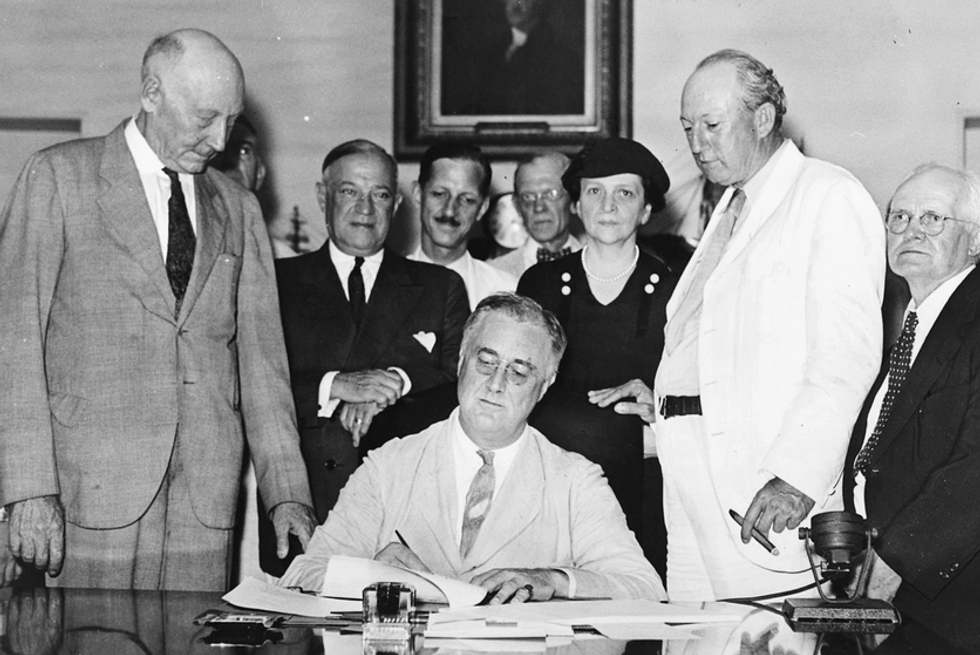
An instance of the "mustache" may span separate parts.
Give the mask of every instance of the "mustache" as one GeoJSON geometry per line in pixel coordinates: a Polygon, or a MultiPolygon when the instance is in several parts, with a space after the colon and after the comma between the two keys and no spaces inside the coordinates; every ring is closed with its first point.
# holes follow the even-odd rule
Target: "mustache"
{"type": "Polygon", "coordinates": [[[449,225],[453,227],[459,227],[463,224],[459,220],[454,217],[450,216],[445,216],[439,215],[434,217],[434,220],[438,223],[445,224],[449,225]]]}

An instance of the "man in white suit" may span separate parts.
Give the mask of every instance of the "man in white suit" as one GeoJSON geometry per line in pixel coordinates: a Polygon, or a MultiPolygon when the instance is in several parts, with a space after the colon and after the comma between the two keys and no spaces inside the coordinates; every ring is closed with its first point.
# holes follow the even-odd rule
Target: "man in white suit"
{"type": "Polygon", "coordinates": [[[807,157],[779,133],[786,96],[770,69],[746,53],[725,49],[702,60],[684,87],[680,119],[696,162],[709,180],[728,187],[669,304],[664,355],[656,379],[657,444],[664,471],[669,546],[668,587],[672,599],[704,599],[754,595],[792,589],[810,581],[804,548],[794,529],[810,514],[842,508],[840,480],[850,430],[879,367],[882,336],[880,310],[884,271],[884,230],[875,203],[857,179],[839,167],[807,157]],[[778,555],[751,537],[754,526],[777,545],[778,555]],[[741,528],[729,510],[745,516],[741,528]]]}
{"type": "Polygon", "coordinates": [[[662,581],[642,553],[600,468],[578,455],[560,449],[527,424],[528,415],[553,382],[567,340],[558,321],[533,300],[507,293],[488,296],[466,322],[460,356],[458,392],[460,407],[448,418],[415,435],[393,441],[370,453],[342,491],[336,507],[315,533],[307,553],[296,558],[280,583],[320,592],[331,555],[361,556],[470,581],[489,590],[492,603],[586,597],[665,599],[662,581]]]}

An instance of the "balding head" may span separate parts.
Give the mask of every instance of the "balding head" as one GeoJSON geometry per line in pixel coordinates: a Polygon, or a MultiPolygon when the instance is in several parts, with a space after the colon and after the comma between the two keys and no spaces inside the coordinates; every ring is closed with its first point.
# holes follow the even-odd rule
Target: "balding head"
{"type": "Polygon", "coordinates": [[[241,66],[234,54],[215,36],[202,30],[182,29],[155,39],[145,53],[142,66],[141,107],[136,123],[144,137],[165,166],[182,173],[200,173],[213,156],[224,149],[236,118],[241,113],[244,90],[244,80],[241,66]]]}

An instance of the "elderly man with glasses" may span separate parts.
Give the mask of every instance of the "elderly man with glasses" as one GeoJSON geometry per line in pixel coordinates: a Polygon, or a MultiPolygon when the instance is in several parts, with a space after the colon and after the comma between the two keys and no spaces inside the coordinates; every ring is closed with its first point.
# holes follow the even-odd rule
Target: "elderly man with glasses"
{"type": "Polygon", "coordinates": [[[581,250],[584,244],[571,233],[572,201],[562,184],[561,178],[569,163],[569,158],[560,152],[552,151],[542,151],[531,155],[519,164],[514,176],[514,188],[515,204],[524,221],[529,237],[524,245],[501,257],[490,260],[490,264],[519,278],[526,270],[539,261],[552,261],[581,250]]]}
{"type": "Polygon", "coordinates": [[[846,496],[849,508],[867,516],[869,525],[878,529],[868,595],[892,600],[905,615],[962,647],[980,646],[980,557],[980,519],[975,506],[980,493],[980,275],[975,266],[980,250],[980,181],[976,174],[930,163],[917,169],[901,183],[891,200],[886,218],[888,264],[908,283],[911,295],[901,335],[886,359],[857,422],[849,451],[846,496]]]}
{"type": "Polygon", "coordinates": [[[526,297],[505,293],[483,299],[465,325],[459,365],[458,411],[418,434],[390,442],[371,452],[349,481],[325,523],[317,529],[306,554],[296,558],[280,583],[320,592],[331,555],[357,555],[472,582],[486,588],[492,603],[584,597],[665,599],[661,580],[641,551],[600,468],[583,457],[560,449],[527,424],[528,416],[554,380],[567,341],[555,316],[526,297]]]}

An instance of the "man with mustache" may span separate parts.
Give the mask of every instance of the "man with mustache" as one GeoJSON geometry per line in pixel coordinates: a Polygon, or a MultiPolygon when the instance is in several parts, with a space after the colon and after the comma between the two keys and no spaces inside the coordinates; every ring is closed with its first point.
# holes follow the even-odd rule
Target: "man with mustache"
{"type": "Polygon", "coordinates": [[[409,259],[437,264],[455,271],[462,277],[466,286],[471,310],[486,296],[503,291],[515,291],[518,278],[471,256],[467,250],[468,237],[475,222],[487,211],[492,172],[489,162],[478,146],[461,143],[445,143],[430,147],[421,159],[419,180],[413,184],[413,196],[420,209],[421,231],[420,245],[409,259]]]}
{"type": "MultiPolygon", "coordinates": [[[[405,402],[401,398],[455,381],[463,325],[469,313],[465,287],[458,274],[430,264],[410,261],[385,248],[385,239],[401,198],[397,190],[397,163],[381,146],[359,138],[334,147],[325,157],[315,191],[326,221],[328,240],[317,252],[276,261],[283,327],[300,438],[318,520],[324,521],[345,482],[360,462],[359,443],[377,415],[405,402]]],[[[284,569],[274,556],[268,521],[260,523],[260,561],[265,571],[278,576],[284,569]]]]}

